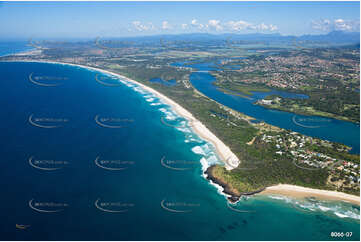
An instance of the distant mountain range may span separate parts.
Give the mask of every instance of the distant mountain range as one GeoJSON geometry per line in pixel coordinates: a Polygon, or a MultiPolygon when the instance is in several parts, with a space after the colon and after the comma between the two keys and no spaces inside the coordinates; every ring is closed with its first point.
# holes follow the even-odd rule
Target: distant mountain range
{"type": "Polygon", "coordinates": [[[360,32],[355,32],[333,31],[327,34],[294,36],[288,35],[282,35],[278,33],[270,34],[255,33],[253,34],[220,34],[198,33],[187,34],[167,35],[158,35],[138,37],[132,37],[122,38],[120,39],[131,41],[143,40],[144,41],[159,41],[160,39],[164,41],[197,41],[201,42],[206,41],[218,41],[241,42],[260,42],[268,44],[275,43],[283,43],[287,42],[290,43],[294,42],[297,43],[310,44],[314,43],[323,44],[338,45],[343,44],[347,45],[352,44],[360,44],[360,32]]]}
{"type": "MultiPolygon", "coordinates": [[[[235,34],[231,33],[221,34],[199,33],[181,34],[174,34],[145,36],[129,37],[103,38],[100,36],[98,40],[100,41],[117,40],[127,42],[132,42],[136,45],[154,45],[171,44],[178,45],[187,44],[186,42],[198,43],[205,46],[219,44],[261,44],[266,45],[299,46],[311,47],[326,46],[341,46],[348,45],[352,46],[360,44],[360,32],[355,32],[333,31],[327,34],[294,36],[290,35],[282,35],[278,33],[266,34],[261,33],[243,34],[235,34]]],[[[56,39],[48,39],[44,38],[35,40],[32,41],[39,41],[44,43],[51,44],[51,42],[64,43],[63,45],[70,45],[94,42],[94,39],[76,39],[68,37],[70,38],[56,39]]],[[[6,41],[0,38],[0,42],[6,41]]]]}
{"type": "Polygon", "coordinates": [[[320,41],[336,43],[342,43],[346,42],[355,44],[360,42],[360,33],[358,32],[349,32],[337,31],[333,31],[329,33],[324,35],[303,35],[297,38],[300,40],[311,41],[320,41]]]}

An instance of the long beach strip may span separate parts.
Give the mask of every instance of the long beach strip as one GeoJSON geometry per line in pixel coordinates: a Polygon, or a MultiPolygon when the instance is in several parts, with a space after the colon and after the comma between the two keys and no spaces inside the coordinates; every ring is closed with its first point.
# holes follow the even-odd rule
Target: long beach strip
{"type": "Polygon", "coordinates": [[[331,200],[339,200],[350,203],[355,204],[359,206],[360,204],[360,198],[361,197],[336,191],[332,191],[316,189],[293,185],[285,184],[281,184],[273,186],[268,187],[260,194],[277,194],[296,198],[315,197],[320,199],[331,200]]]}

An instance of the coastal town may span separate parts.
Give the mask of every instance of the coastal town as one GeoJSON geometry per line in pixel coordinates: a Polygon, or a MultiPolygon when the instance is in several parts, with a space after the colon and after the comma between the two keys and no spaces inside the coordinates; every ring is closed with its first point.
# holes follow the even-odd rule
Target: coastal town
{"type": "Polygon", "coordinates": [[[275,50],[272,52],[255,52],[259,54],[245,58],[235,58],[223,60],[218,66],[218,70],[213,70],[212,73],[217,76],[217,80],[214,84],[226,93],[232,93],[235,95],[243,95],[252,96],[252,91],[259,92],[270,90],[286,91],[295,95],[281,96],[276,94],[268,96],[262,100],[257,100],[256,104],[259,104],[267,108],[274,109],[300,114],[328,117],[359,123],[360,109],[359,93],[360,77],[359,55],[357,46],[350,46],[342,48],[338,47],[330,48],[323,48],[279,50],[279,54],[274,54],[275,50]],[[300,93],[303,98],[296,98],[300,93]]]}
{"type": "Polygon", "coordinates": [[[327,169],[330,171],[330,175],[327,181],[339,189],[355,189],[358,185],[360,181],[359,164],[349,160],[335,157],[329,154],[322,153],[322,151],[316,151],[323,147],[327,149],[334,149],[340,152],[349,152],[349,147],[339,144],[332,143],[328,141],[305,136],[295,132],[282,132],[278,134],[264,134],[260,136],[260,141],[269,144],[275,148],[275,154],[282,156],[286,156],[290,158],[295,166],[301,169],[308,170],[327,169]]]}
{"type": "Polygon", "coordinates": [[[260,84],[274,88],[299,90],[303,90],[313,88],[335,90],[343,86],[347,89],[359,88],[360,72],[359,60],[358,58],[359,54],[357,50],[353,49],[342,51],[335,49],[316,49],[309,50],[305,49],[290,51],[282,55],[270,55],[263,58],[247,58],[223,60],[220,65],[224,67],[222,72],[228,77],[228,80],[246,84],[260,84]],[[228,74],[230,72],[235,72],[234,76],[237,78],[237,81],[228,74]],[[239,66],[231,70],[226,67],[239,66]],[[341,82],[341,85],[336,84],[341,82]]]}

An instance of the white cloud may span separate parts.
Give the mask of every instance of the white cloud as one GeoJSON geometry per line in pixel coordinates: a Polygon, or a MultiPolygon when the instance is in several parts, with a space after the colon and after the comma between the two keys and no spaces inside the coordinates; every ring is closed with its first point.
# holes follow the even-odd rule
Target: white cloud
{"type": "Polygon", "coordinates": [[[323,32],[336,31],[354,31],[359,32],[360,30],[360,24],[359,20],[350,20],[338,19],[332,20],[326,19],[322,19],[320,20],[315,20],[311,21],[311,27],[316,30],[325,31],[323,32]]]}
{"type": "MultiPolygon", "coordinates": [[[[163,21],[159,26],[155,27],[151,22],[145,23],[138,21],[133,21],[132,24],[133,28],[138,31],[165,30],[179,30],[177,31],[185,30],[189,30],[207,32],[215,32],[213,31],[222,32],[237,32],[245,30],[258,31],[262,31],[260,32],[266,31],[268,32],[277,30],[279,28],[275,25],[262,23],[258,24],[254,24],[243,20],[231,21],[225,23],[220,20],[215,19],[211,19],[204,23],[199,22],[197,19],[193,19],[190,23],[176,24],[171,24],[167,21],[163,21]]],[[[341,26],[345,23],[341,21],[343,20],[338,20],[338,25],[341,26]]]]}
{"type": "Polygon", "coordinates": [[[155,28],[153,24],[151,22],[143,24],[142,22],[138,21],[133,21],[132,23],[136,30],[141,31],[143,31],[154,30],[155,28]]]}
{"type": "Polygon", "coordinates": [[[199,23],[197,19],[193,19],[191,22],[191,25],[196,28],[200,30],[207,29],[208,27],[209,26],[205,24],[199,23]]]}
{"type": "Polygon", "coordinates": [[[191,22],[191,24],[197,26],[198,25],[198,21],[195,19],[194,18],[191,22]]]}
{"type": "Polygon", "coordinates": [[[169,30],[173,28],[169,23],[168,21],[163,21],[162,24],[162,29],[165,30],[169,30]]]}
{"type": "Polygon", "coordinates": [[[181,24],[181,28],[183,29],[187,29],[188,28],[188,24],[181,24]]]}
{"type": "Polygon", "coordinates": [[[251,25],[251,24],[245,21],[240,20],[238,21],[229,21],[227,24],[227,26],[231,29],[229,30],[236,31],[240,31],[250,27],[251,25]]]}
{"type": "Polygon", "coordinates": [[[217,31],[219,31],[223,30],[223,28],[220,23],[220,20],[209,20],[208,22],[208,26],[209,26],[217,31]]]}
{"type": "Polygon", "coordinates": [[[276,25],[270,24],[260,23],[262,24],[254,24],[246,21],[240,20],[236,21],[230,21],[226,23],[227,28],[231,31],[236,31],[236,32],[244,30],[248,30],[267,31],[273,31],[278,30],[278,27],[276,25]]]}
{"type": "Polygon", "coordinates": [[[347,21],[346,21],[342,19],[337,19],[335,20],[334,21],[334,25],[336,30],[352,31],[355,26],[354,27],[354,23],[347,21]]]}
{"type": "Polygon", "coordinates": [[[278,30],[278,27],[276,25],[270,24],[269,27],[270,27],[270,31],[274,31],[278,30]]]}
{"type": "Polygon", "coordinates": [[[269,26],[263,23],[262,23],[256,27],[258,28],[256,29],[263,30],[268,30],[269,28],[269,26]]]}

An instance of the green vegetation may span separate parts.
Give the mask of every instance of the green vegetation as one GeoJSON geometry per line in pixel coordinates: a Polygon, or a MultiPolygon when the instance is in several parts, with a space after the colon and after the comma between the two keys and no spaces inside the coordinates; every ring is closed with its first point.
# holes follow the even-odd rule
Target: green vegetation
{"type": "Polygon", "coordinates": [[[305,92],[309,97],[308,99],[301,99],[283,98],[279,96],[273,95],[268,96],[264,99],[269,99],[273,100],[272,104],[268,105],[263,105],[264,107],[269,108],[281,110],[291,112],[299,114],[310,115],[314,115],[339,119],[349,121],[355,122],[359,122],[360,112],[360,106],[359,93],[352,91],[341,89],[333,91],[321,90],[317,90],[305,92]]]}
{"type": "Polygon", "coordinates": [[[229,82],[214,82],[213,84],[223,89],[224,90],[230,90],[234,92],[238,92],[244,95],[248,96],[252,96],[254,94],[251,92],[269,92],[270,90],[270,89],[264,86],[258,85],[237,84],[233,84],[229,82]]]}

